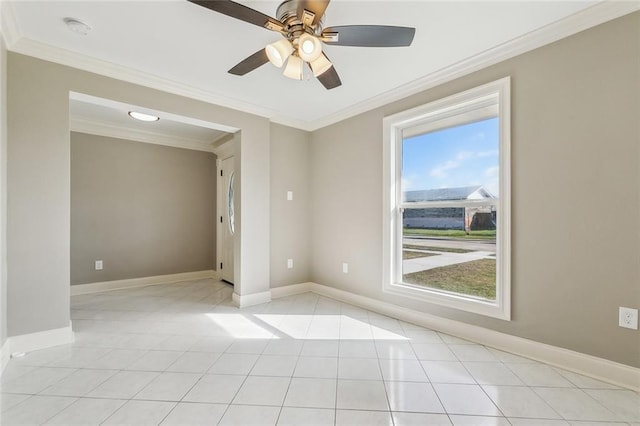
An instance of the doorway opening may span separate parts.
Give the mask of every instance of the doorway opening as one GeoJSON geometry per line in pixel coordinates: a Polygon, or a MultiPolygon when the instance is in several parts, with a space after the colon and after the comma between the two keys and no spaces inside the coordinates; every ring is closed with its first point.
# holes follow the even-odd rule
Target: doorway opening
{"type": "MultiPolygon", "coordinates": [[[[71,184],[71,295],[81,294],[86,290],[105,289],[154,284],[154,278],[166,276],[205,278],[206,273],[220,279],[219,258],[222,250],[234,254],[235,223],[229,236],[223,242],[217,226],[220,164],[220,147],[224,145],[232,154],[239,135],[239,129],[139,106],[72,92],[69,100],[72,153],[71,184]],[[130,115],[131,110],[160,118],[152,122],[135,121],[130,115]],[[94,161],[79,168],[77,163],[88,156],[94,161]],[[82,147],[83,156],[75,148],[82,147]]],[[[230,188],[235,189],[238,180],[234,173],[230,188]]],[[[231,190],[231,207],[237,202],[231,190]]]]}

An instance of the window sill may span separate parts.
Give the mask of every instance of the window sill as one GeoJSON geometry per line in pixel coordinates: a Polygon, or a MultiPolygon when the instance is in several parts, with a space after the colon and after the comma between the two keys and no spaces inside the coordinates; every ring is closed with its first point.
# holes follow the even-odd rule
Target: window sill
{"type": "Polygon", "coordinates": [[[501,302],[501,295],[497,295],[497,299],[494,301],[435,290],[402,283],[389,283],[384,286],[383,290],[385,293],[397,295],[445,307],[495,318],[507,321],[510,321],[511,314],[508,303],[501,302]]]}

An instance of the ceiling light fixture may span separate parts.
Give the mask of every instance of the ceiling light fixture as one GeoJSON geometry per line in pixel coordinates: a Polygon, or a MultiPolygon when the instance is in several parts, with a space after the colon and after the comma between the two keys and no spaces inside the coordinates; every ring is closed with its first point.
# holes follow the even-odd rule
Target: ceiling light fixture
{"type": "Polygon", "coordinates": [[[75,33],[86,36],[90,32],[92,28],[87,24],[75,18],[65,17],[63,20],[67,26],[69,30],[75,33]]]}
{"type": "Polygon", "coordinates": [[[276,8],[276,19],[241,3],[236,0],[214,1],[187,0],[209,10],[279,33],[286,41],[272,43],[241,61],[228,71],[232,75],[243,76],[269,62],[280,68],[288,61],[283,74],[297,80],[303,80],[303,66],[305,61],[311,66],[313,74],[326,89],[334,89],[342,84],[338,73],[327,57],[323,55],[323,44],[338,46],[369,47],[406,47],[411,45],[415,34],[415,28],[383,25],[345,25],[329,27],[324,26],[325,12],[331,0],[285,0],[276,8]]]}
{"type": "Polygon", "coordinates": [[[303,62],[301,58],[295,55],[291,55],[288,60],[285,68],[282,74],[291,79],[302,80],[303,78],[303,62]]]}
{"type": "Polygon", "coordinates": [[[265,49],[267,56],[270,62],[278,68],[282,67],[284,63],[291,54],[294,49],[293,45],[287,39],[282,39],[274,43],[267,45],[265,49]]]}
{"type": "Polygon", "coordinates": [[[307,62],[311,62],[317,59],[322,55],[322,47],[319,39],[318,38],[307,33],[300,35],[298,42],[298,51],[300,58],[307,62]]]}
{"type": "Polygon", "coordinates": [[[134,119],[141,121],[148,122],[154,122],[159,120],[160,118],[157,116],[152,115],[133,111],[128,111],[128,115],[134,119]]]}

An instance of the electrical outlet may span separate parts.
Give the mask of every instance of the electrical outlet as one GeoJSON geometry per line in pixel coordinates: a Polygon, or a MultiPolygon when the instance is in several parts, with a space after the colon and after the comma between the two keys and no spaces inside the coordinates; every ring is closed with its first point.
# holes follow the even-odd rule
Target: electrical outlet
{"type": "Polygon", "coordinates": [[[348,274],[349,270],[349,266],[348,263],[344,262],[343,264],[342,262],[342,271],[344,274],[348,274]]]}
{"type": "Polygon", "coordinates": [[[103,270],[103,261],[101,260],[96,260],[95,263],[95,270],[103,270]]]}
{"type": "Polygon", "coordinates": [[[293,191],[287,191],[287,199],[288,201],[292,201],[293,199],[293,191]]]}
{"type": "Polygon", "coordinates": [[[638,309],[629,308],[623,307],[619,307],[619,326],[625,328],[637,330],[638,328],[638,309]]]}
{"type": "Polygon", "coordinates": [[[293,259],[288,259],[287,262],[287,268],[289,269],[293,269],[293,259]]]}

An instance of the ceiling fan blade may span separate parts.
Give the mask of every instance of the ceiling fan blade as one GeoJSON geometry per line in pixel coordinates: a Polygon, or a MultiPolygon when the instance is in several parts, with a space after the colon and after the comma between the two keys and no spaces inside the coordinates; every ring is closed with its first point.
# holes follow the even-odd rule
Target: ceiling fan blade
{"type": "Polygon", "coordinates": [[[391,26],[371,25],[348,25],[325,28],[322,33],[324,43],[332,45],[366,47],[399,47],[411,45],[415,34],[415,28],[391,26]],[[337,33],[337,40],[332,39],[337,33]]]}
{"type": "Polygon", "coordinates": [[[317,77],[317,78],[327,90],[333,89],[337,87],[341,86],[342,83],[334,66],[332,66],[326,71],[317,77]]]}
{"type": "Polygon", "coordinates": [[[252,55],[248,57],[236,65],[228,71],[231,74],[241,76],[246,74],[252,71],[269,62],[265,49],[261,49],[252,55]]]}
{"type": "Polygon", "coordinates": [[[303,13],[305,9],[306,10],[314,14],[313,20],[307,25],[316,25],[320,21],[326,10],[329,4],[330,0],[299,0],[298,7],[298,13],[297,11],[298,18],[304,21],[304,17],[303,13]]]}
{"type": "Polygon", "coordinates": [[[284,27],[281,22],[271,17],[256,10],[230,0],[187,0],[193,3],[211,10],[240,20],[246,22],[275,31],[282,31],[284,27]]]}

